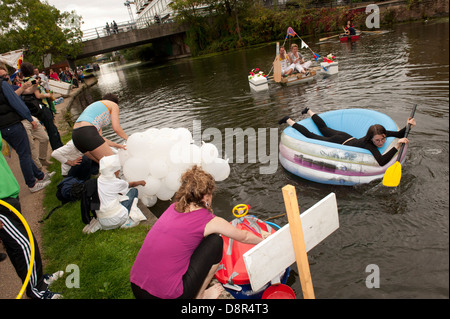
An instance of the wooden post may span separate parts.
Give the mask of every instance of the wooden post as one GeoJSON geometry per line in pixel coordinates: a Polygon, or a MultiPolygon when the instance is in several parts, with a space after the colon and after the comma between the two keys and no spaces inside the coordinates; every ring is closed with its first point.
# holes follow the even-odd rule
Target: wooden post
{"type": "Polygon", "coordinates": [[[295,188],[291,185],[285,185],[282,189],[289,225],[296,260],[304,299],[315,299],[314,291],[310,271],[305,244],[299,209],[295,188]]]}

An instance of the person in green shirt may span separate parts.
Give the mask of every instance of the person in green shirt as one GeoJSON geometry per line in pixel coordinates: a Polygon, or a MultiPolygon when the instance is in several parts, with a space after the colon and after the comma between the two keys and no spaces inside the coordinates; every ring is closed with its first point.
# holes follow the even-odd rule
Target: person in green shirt
{"type": "MultiPolygon", "coordinates": [[[[26,229],[22,222],[16,214],[0,202],[0,238],[4,245],[18,276],[24,281],[28,272],[28,266],[31,253],[31,247],[26,229]]],[[[32,273],[26,291],[28,297],[34,299],[56,299],[61,297],[61,295],[50,291],[48,285],[62,275],[62,272],[57,272],[51,275],[43,275],[41,258],[35,237],[33,236],[35,247],[35,260],[32,273]]],[[[20,187],[2,153],[0,151],[0,199],[12,206],[19,212],[21,212],[19,197],[20,187]]],[[[0,150],[2,147],[2,137],[0,131],[0,150]]]]}

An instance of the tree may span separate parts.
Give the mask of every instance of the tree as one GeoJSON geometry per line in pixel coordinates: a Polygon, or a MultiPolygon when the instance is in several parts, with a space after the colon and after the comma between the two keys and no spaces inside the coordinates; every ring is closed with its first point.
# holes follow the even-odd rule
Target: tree
{"type": "Polygon", "coordinates": [[[81,17],[74,12],[61,12],[57,9],[46,2],[43,3],[37,0],[4,0],[0,2],[0,51],[5,52],[13,50],[22,49],[26,50],[25,59],[39,67],[43,67],[43,60],[46,54],[51,54],[54,60],[59,59],[65,59],[69,57],[75,57],[81,50],[81,39],[82,33],[80,29],[81,17]]]}

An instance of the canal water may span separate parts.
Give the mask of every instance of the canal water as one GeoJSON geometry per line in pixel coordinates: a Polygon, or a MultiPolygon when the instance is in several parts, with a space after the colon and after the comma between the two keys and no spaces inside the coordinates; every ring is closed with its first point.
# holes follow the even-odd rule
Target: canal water
{"type": "MultiPolygon", "coordinates": [[[[219,182],[213,205],[216,214],[229,220],[233,218],[231,211],[236,204],[245,203],[251,205],[250,213],[264,219],[285,213],[281,188],[289,183],[296,187],[301,213],[332,192],[337,196],[340,228],[308,253],[316,298],[449,298],[449,22],[436,22],[397,25],[383,34],[363,34],[358,42],[341,44],[336,38],[319,45],[318,39],[304,38],[313,51],[323,56],[332,53],[339,63],[339,74],[325,78],[320,77],[308,84],[287,87],[271,86],[268,91],[255,93],[250,90],[247,77],[250,70],[257,67],[266,72],[270,71],[275,51],[274,43],[228,53],[173,61],[162,65],[137,63],[121,64],[103,64],[97,74],[98,84],[89,91],[95,100],[108,91],[120,95],[121,123],[128,135],[154,127],[185,127],[191,130],[217,128],[223,134],[221,140],[210,140],[222,150],[222,157],[230,157],[231,174],[225,181],[219,182]],[[414,104],[418,104],[416,115],[417,126],[409,133],[410,144],[399,188],[386,188],[378,181],[354,187],[324,185],[300,179],[284,170],[279,163],[263,162],[263,155],[252,162],[247,154],[242,158],[224,152],[226,129],[259,129],[267,139],[265,152],[277,160],[277,145],[282,129],[276,121],[287,114],[300,121],[302,109],[307,106],[318,113],[337,109],[360,108],[376,110],[387,114],[403,128],[414,104]],[[367,288],[366,279],[379,278],[379,288],[367,288]],[[266,167],[270,173],[262,174],[266,167]]],[[[302,294],[297,272],[294,266],[288,282],[300,299],[302,294]]],[[[158,217],[170,203],[159,201],[151,209],[158,217]]],[[[281,216],[270,221],[284,226],[287,222],[286,216],[281,216]]],[[[246,142],[234,140],[235,149],[248,146],[246,142]]],[[[104,135],[119,142],[110,128],[104,135]]],[[[302,50],[306,57],[311,58],[310,50],[302,50]]]]}

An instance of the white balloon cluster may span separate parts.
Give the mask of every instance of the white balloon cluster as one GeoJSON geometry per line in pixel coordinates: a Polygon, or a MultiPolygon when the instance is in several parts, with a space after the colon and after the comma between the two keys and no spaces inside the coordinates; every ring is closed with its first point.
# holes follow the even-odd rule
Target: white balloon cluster
{"type": "Polygon", "coordinates": [[[211,143],[203,143],[201,147],[194,144],[191,133],[187,128],[165,128],[159,129],[151,128],[143,132],[133,133],[127,140],[127,150],[120,149],[118,153],[124,178],[129,182],[143,180],[147,181],[145,186],[138,186],[139,197],[146,206],[150,207],[156,204],[158,199],[165,201],[172,198],[181,185],[181,175],[188,169],[194,165],[198,165],[213,176],[216,181],[223,181],[230,175],[230,167],[228,161],[218,157],[219,153],[217,147],[211,143]]]}

